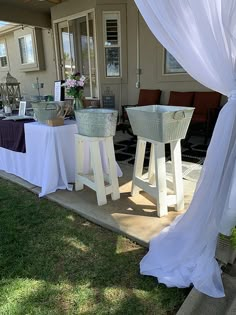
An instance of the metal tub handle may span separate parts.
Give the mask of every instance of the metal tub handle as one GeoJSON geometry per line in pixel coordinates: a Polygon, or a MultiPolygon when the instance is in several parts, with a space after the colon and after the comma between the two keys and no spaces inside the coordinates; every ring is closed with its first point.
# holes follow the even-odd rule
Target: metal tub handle
{"type": "Polygon", "coordinates": [[[185,118],[185,112],[183,111],[176,111],[175,113],[174,111],[173,118],[175,120],[181,120],[185,118]]]}

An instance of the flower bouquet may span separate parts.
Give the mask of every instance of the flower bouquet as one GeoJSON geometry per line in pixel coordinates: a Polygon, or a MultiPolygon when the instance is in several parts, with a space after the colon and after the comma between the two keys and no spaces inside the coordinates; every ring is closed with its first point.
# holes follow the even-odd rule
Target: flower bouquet
{"type": "Polygon", "coordinates": [[[74,110],[77,110],[83,108],[83,103],[84,93],[83,95],[84,90],[84,86],[86,79],[86,77],[78,72],[74,74],[73,74],[67,79],[63,85],[66,89],[66,93],[69,97],[70,96],[74,97],[74,110]]]}

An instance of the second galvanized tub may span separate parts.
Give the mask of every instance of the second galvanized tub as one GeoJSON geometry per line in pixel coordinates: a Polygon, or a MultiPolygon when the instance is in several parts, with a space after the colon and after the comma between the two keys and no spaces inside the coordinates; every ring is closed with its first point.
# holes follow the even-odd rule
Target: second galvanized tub
{"type": "Polygon", "coordinates": [[[185,138],[188,127],[193,114],[194,108],[190,107],[173,106],[159,105],[150,105],[146,106],[142,106],[132,107],[126,109],[128,114],[132,129],[134,134],[145,138],[160,142],[167,143],[176,140],[185,138]]]}
{"type": "Polygon", "coordinates": [[[118,114],[118,111],[114,110],[105,109],[99,108],[94,109],[83,109],[75,111],[75,115],[79,134],[92,137],[103,137],[114,136],[116,131],[116,127],[118,114]]]}

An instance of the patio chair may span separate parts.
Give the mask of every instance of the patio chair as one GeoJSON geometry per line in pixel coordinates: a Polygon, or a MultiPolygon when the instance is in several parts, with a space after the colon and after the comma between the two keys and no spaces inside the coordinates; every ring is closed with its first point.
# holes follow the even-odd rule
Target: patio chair
{"type": "Polygon", "coordinates": [[[191,107],[193,104],[194,94],[196,93],[192,92],[184,92],[170,91],[169,102],[168,100],[168,105],[177,106],[191,107]]]}
{"type": "Polygon", "coordinates": [[[205,139],[204,138],[204,143],[206,144],[213,131],[220,109],[221,95],[219,92],[211,91],[209,92],[195,92],[193,103],[193,107],[195,108],[193,115],[188,132],[188,137],[191,137],[193,135],[203,135],[205,139]]]}
{"type": "Polygon", "coordinates": [[[134,105],[122,105],[122,114],[123,132],[127,131],[130,135],[133,135],[131,126],[130,125],[126,109],[127,107],[142,106],[152,105],[159,104],[160,102],[161,93],[162,91],[158,89],[140,89],[138,101],[138,103],[134,105]]]}

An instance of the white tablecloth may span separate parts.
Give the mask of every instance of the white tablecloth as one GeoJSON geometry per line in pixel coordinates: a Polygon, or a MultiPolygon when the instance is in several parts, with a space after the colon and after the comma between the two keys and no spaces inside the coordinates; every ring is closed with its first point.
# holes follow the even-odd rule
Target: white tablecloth
{"type": "MultiPolygon", "coordinates": [[[[41,187],[40,197],[50,193],[54,192],[58,189],[65,189],[72,190],[72,186],[68,183],[74,183],[75,179],[75,153],[74,134],[77,133],[77,125],[72,121],[66,121],[64,126],[52,127],[35,122],[24,124],[25,130],[26,153],[14,152],[0,147],[0,169],[12,174],[16,175],[37,186],[41,187]]],[[[101,147],[103,166],[106,170],[107,160],[102,147],[101,147]]],[[[86,171],[89,169],[89,154],[83,169],[86,171]]],[[[117,175],[121,177],[122,173],[117,163],[117,175]]],[[[86,150],[85,154],[87,154],[88,147],[84,149],[86,150]]]]}

